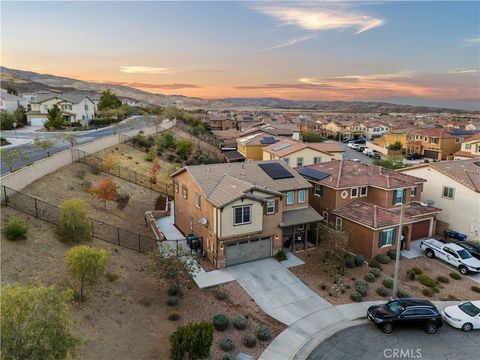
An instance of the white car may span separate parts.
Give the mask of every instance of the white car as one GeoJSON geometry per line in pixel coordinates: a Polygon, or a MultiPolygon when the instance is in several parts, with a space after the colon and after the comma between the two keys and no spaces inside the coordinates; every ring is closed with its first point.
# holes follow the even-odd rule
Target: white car
{"type": "Polygon", "coordinates": [[[347,143],[347,147],[352,148],[356,145],[354,141],[351,141],[347,143]]]}
{"type": "Polygon", "coordinates": [[[453,327],[463,330],[467,332],[473,329],[480,329],[480,301],[469,301],[461,304],[447,307],[442,311],[442,316],[445,322],[446,322],[453,327]]]}
{"type": "Polygon", "coordinates": [[[466,250],[462,247],[454,243],[443,244],[442,242],[434,239],[428,239],[420,241],[420,248],[425,251],[425,255],[429,258],[434,258],[436,257],[456,267],[462,275],[466,275],[469,273],[480,273],[480,260],[475,258],[466,250]]]}

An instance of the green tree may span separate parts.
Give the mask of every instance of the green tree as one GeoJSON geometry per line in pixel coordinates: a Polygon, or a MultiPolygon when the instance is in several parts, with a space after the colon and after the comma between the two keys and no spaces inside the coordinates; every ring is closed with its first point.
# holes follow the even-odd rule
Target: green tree
{"type": "Polygon", "coordinates": [[[204,134],[206,131],[206,126],[202,123],[198,123],[197,125],[192,128],[193,134],[197,137],[198,141],[198,146],[200,149],[200,136],[204,134]]]}
{"type": "Polygon", "coordinates": [[[6,89],[7,93],[10,94],[17,96],[18,96],[18,91],[14,88],[8,85],[7,84],[6,89]]]}
{"type": "Polygon", "coordinates": [[[188,140],[178,140],[176,144],[176,153],[181,157],[184,159],[186,159],[191,155],[192,149],[192,142],[188,140]]]}
{"type": "Polygon", "coordinates": [[[2,110],[1,112],[0,110],[0,129],[3,130],[12,130],[13,128],[13,124],[15,121],[13,115],[8,113],[7,112],[2,110]]]}
{"type": "Polygon", "coordinates": [[[323,142],[324,140],[322,136],[314,131],[310,130],[308,130],[302,134],[303,136],[303,141],[306,142],[323,142]]]}
{"type": "Polygon", "coordinates": [[[402,148],[402,143],[400,141],[396,141],[394,144],[390,144],[388,147],[389,150],[401,150],[402,148]]]}
{"type": "Polygon", "coordinates": [[[145,157],[145,160],[151,162],[157,158],[157,154],[158,150],[156,146],[157,145],[152,145],[149,150],[145,157]]]}
{"type": "Polygon", "coordinates": [[[92,224],[88,215],[88,211],[90,207],[85,201],[79,198],[71,198],[63,202],[60,208],[60,215],[57,230],[59,236],[62,241],[67,242],[73,241],[74,242],[80,242],[92,240],[92,224]]]}
{"type": "Polygon", "coordinates": [[[176,140],[173,134],[172,134],[168,132],[164,132],[166,133],[162,133],[158,141],[158,143],[161,148],[174,149],[176,145],[176,140]]]}
{"type": "Polygon", "coordinates": [[[116,94],[115,94],[109,89],[103,91],[98,104],[98,110],[101,111],[109,109],[114,109],[119,107],[123,104],[122,103],[116,94]]]}
{"type": "Polygon", "coordinates": [[[374,159],[373,162],[374,165],[385,167],[385,168],[394,170],[399,169],[406,167],[401,156],[391,156],[387,159],[374,159]]]}
{"type": "Polygon", "coordinates": [[[9,172],[13,172],[14,166],[17,163],[22,161],[26,162],[29,158],[24,154],[24,151],[22,147],[17,147],[12,149],[6,150],[1,150],[0,153],[1,161],[8,167],[9,171],[9,172]]]}
{"type": "Polygon", "coordinates": [[[44,125],[47,129],[53,128],[56,129],[61,129],[62,127],[65,123],[65,121],[61,113],[61,111],[57,104],[53,104],[55,105],[51,108],[47,110],[48,114],[47,115],[47,120],[44,125]]]}
{"type": "Polygon", "coordinates": [[[87,284],[93,286],[104,275],[107,263],[108,257],[109,256],[106,250],[91,247],[84,245],[72,247],[65,256],[65,262],[70,274],[72,278],[79,282],[80,292],[79,297],[80,301],[85,301],[85,287],[87,284]]]}
{"type": "Polygon", "coordinates": [[[26,109],[22,106],[20,105],[15,111],[13,115],[14,121],[19,125],[17,126],[22,126],[27,124],[27,113],[26,109]]]}
{"type": "Polygon", "coordinates": [[[187,353],[189,360],[200,360],[209,358],[209,354],[213,341],[214,326],[209,322],[203,321],[198,323],[193,323],[178,327],[172,335],[170,339],[171,343],[171,358],[174,360],[184,360],[187,353]]]}
{"type": "Polygon", "coordinates": [[[33,147],[37,150],[42,150],[47,151],[47,157],[51,156],[50,155],[50,150],[55,146],[55,142],[52,140],[47,138],[41,139],[41,138],[37,136],[34,138],[33,147]]]}
{"type": "Polygon", "coordinates": [[[68,318],[68,310],[62,298],[54,291],[53,287],[38,286],[34,287],[27,287],[3,285],[1,289],[1,347],[2,359],[9,360],[48,360],[72,358],[75,354],[75,349],[81,342],[80,337],[74,336],[69,329],[71,323],[68,318]]]}

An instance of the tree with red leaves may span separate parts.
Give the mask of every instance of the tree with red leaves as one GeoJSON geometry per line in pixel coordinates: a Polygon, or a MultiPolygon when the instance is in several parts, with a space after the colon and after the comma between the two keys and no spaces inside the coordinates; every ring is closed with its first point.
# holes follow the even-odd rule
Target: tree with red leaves
{"type": "Polygon", "coordinates": [[[150,170],[152,175],[151,181],[154,185],[156,182],[156,176],[160,170],[161,168],[160,164],[159,164],[158,160],[154,160],[153,162],[150,170]]]}
{"type": "Polygon", "coordinates": [[[117,200],[118,192],[118,185],[113,182],[112,178],[107,178],[102,180],[90,190],[100,199],[104,201],[105,208],[106,208],[108,200],[113,201],[117,200]]]}

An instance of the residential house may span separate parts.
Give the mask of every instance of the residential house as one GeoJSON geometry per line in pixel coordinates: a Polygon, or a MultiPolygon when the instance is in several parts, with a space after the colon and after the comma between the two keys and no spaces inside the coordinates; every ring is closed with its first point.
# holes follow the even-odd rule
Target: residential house
{"type": "Polygon", "coordinates": [[[378,121],[364,121],[359,124],[359,125],[364,137],[368,140],[371,140],[382,137],[382,136],[390,131],[390,126],[386,123],[378,121]]]}
{"type": "Polygon", "coordinates": [[[402,145],[402,149],[406,149],[406,144],[414,139],[414,135],[415,129],[411,128],[405,128],[403,129],[398,129],[390,131],[379,138],[374,139],[375,144],[387,148],[391,145],[395,144],[396,142],[400,142],[402,145]]]}
{"type": "Polygon", "coordinates": [[[353,138],[360,135],[363,135],[363,131],[360,124],[355,121],[331,121],[325,125],[325,129],[331,133],[337,136],[341,136],[341,139],[348,139],[353,138]]]}
{"type": "Polygon", "coordinates": [[[283,139],[273,144],[263,148],[263,160],[282,160],[292,167],[299,167],[329,161],[336,159],[342,159],[344,148],[339,144],[337,142],[329,141],[321,143],[310,143],[298,141],[291,139],[283,139]]]}
{"type": "Polygon", "coordinates": [[[0,94],[0,111],[4,111],[8,113],[14,113],[17,109],[20,106],[25,107],[23,108],[27,109],[27,102],[25,98],[7,93],[6,90],[1,89],[0,94]]]}
{"type": "Polygon", "coordinates": [[[469,137],[461,143],[461,149],[454,153],[454,160],[463,160],[473,158],[480,158],[480,133],[469,137]]]}
{"type": "Polygon", "coordinates": [[[263,160],[263,148],[279,141],[279,137],[275,136],[261,130],[257,130],[237,139],[237,151],[247,160],[263,160]]]}
{"type": "Polygon", "coordinates": [[[227,114],[221,113],[219,114],[211,114],[205,115],[205,116],[202,120],[203,122],[207,124],[210,129],[210,130],[215,131],[227,130],[232,129],[234,128],[233,119],[229,116],[227,114]]]}
{"type": "Polygon", "coordinates": [[[432,207],[425,207],[411,202],[420,200],[425,181],[424,179],[400,173],[377,166],[346,160],[342,160],[310,165],[296,170],[312,184],[309,196],[311,206],[322,215],[325,223],[329,223],[348,232],[350,236],[352,249],[369,259],[395,249],[397,240],[400,236],[399,230],[400,220],[400,204],[406,204],[402,231],[403,241],[403,248],[409,249],[412,241],[431,236],[435,233],[436,217],[440,209],[432,207]]]}
{"type": "Polygon", "coordinates": [[[174,224],[184,234],[194,234],[201,238],[202,251],[206,252],[208,259],[214,264],[215,268],[219,268],[273,256],[283,247],[292,247],[300,244],[304,247],[319,234],[310,226],[321,221],[322,217],[310,207],[308,197],[311,184],[282,161],[251,161],[241,163],[215,164],[184,167],[171,175],[174,183],[174,224]]]}
{"type": "Polygon", "coordinates": [[[424,179],[428,183],[420,197],[424,201],[432,200],[435,204],[444,210],[438,215],[439,225],[439,231],[448,228],[467,235],[470,240],[480,240],[480,159],[467,159],[442,162],[427,163],[399,170],[402,174],[406,174],[424,179]]]}

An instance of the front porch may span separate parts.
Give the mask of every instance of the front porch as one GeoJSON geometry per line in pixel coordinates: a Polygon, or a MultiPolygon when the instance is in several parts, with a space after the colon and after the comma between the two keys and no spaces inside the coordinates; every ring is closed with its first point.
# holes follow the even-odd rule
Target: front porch
{"type": "Polygon", "coordinates": [[[319,232],[318,225],[324,218],[311,207],[309,205],[308,207],[291,210],[284,212],[282,222],[280,226],[282,233],[282,244],[283,248],[292,252],[304,251],[315,248],[318,244],[319,240],[319,232]]]}

